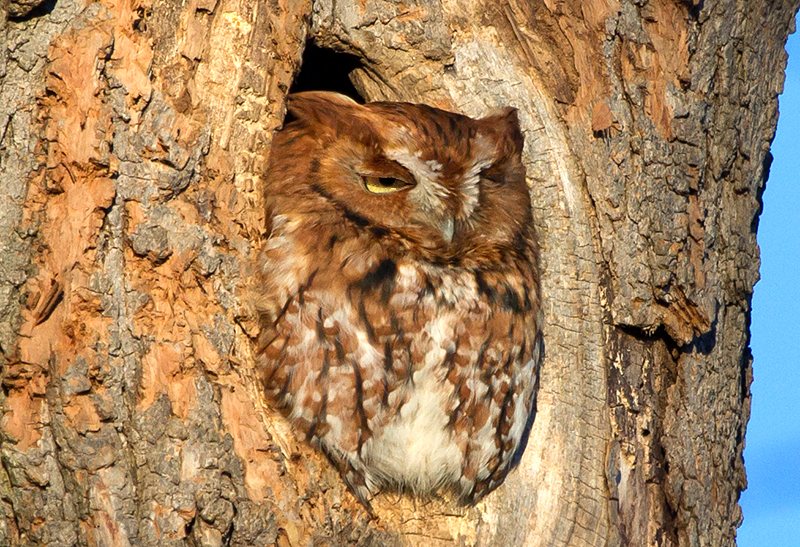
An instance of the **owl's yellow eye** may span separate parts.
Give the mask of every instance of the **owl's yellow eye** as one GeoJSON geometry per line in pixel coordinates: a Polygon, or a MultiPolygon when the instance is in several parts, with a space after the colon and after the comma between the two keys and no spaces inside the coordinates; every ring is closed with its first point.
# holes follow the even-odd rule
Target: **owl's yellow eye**
{"type": "Polygon", "coordinates": [[[366,176],[362,175],[365,188],[370,192],[374,194],[386,194],[396,192],[404,189],[410,185],[403,180],[391,177],[382,177],[366,176]]]}

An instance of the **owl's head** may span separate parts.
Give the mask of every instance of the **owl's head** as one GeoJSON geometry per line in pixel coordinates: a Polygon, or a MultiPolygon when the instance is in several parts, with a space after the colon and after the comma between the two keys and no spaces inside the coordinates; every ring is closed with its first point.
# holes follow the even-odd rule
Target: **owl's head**
{"type": "Polygon", "coordinates": [[[453,258],[491,246],[512,246],[521,238],[526,238],[531,222],[531,206],[521,157],[523,141],[515,108],[508,108],[497,114],[477,120],[424,105],[381,102],[360,105],[345,96],[326,92],[308,92],[289,96],[288,108],[293,118],[277,136],[273,144],[273,162],[270,182],[283,187],[269,190],[306,202],[320,215],[338,215],[344,220],[369,230],[377,237],[399,238],[453,258]]]}

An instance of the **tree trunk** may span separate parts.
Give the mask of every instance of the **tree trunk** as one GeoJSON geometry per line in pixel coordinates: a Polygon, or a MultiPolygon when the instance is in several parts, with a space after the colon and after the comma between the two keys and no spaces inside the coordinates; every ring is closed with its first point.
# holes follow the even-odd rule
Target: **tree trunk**
{"type": "Polygon", "coordinates": [[[0,488],[0,545],[232,545],[732,546],[742,514],[736,500],[746,483],[742,457],[751,373],[749,341],[750,296],[759,271],[756,229],[786,59],[784,46],[800,0],[561,0],[423,0],[399,3],[379,0],[226,0],[150,1],[5,0],[0,20],[0,266],[0,347],[4,353],[0,488]],[[265,230],[261,176],[267,162],[272,134],[283,122],[285,96],[301,69],[294,88],[339,89],[352,84],[363,99],[421,102],[477,117],[506,104],[518,107],[526,140],[526,163],[542,253],[546,353],[536,418],[524,458],[502,487],[472,509],[384,494],[375,499],[377,519],[368,517],[324,458],[296,438],[279,414],[262,402],[250,355],[254,325],[245,287],[249,261],[265,230]]]}

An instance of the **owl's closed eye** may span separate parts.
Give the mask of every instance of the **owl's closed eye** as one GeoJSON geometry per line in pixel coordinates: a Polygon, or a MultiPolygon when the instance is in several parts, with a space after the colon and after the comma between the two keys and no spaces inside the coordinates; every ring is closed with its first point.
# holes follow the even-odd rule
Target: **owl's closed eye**
{"type": "Polygon", "coordinates": [[[523,140],[514,109],[478,120],[423,105],[384,102],[361,105],[335,93],[313,92],[289,96],[289,110],[294,118],[276,135],[265,186],[271,229],[259,255],[254,289],[259,296],[261,332],[257,344],[257,367],[266,396],[285,411],[299,435],[323,450],[364,505],[379,490],[392,489],[423,496],[446,491],[471,504],[501,484],[521,450],[534,413],[542,346],[538,253],[521,155],[523,140]]]}

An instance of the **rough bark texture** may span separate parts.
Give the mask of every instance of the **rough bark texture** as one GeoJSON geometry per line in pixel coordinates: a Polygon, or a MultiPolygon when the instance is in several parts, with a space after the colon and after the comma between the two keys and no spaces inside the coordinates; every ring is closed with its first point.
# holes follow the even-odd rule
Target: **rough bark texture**
{"type": "Polygon", "coordinates": [[[741,515],[737,500],[746,483],[742,458],[751,371],[748,337],[750,296],[759,271],[755,232],[786,57],[783,47],[800,0],[617,1],[427,0],[400,3],[378,0],[108,0],[86,5],[77,0],[3,1],[0,8],[0,344],[3,353],[0,491],[0,545],[337,545],[732,546],[741,515]],[[252,372],[250,336],[255,335],[245,287],[248,261],[265,228],[259,175],[266,165],[272,132],[282,123],[285,96],[300,67],[306,40],[356,56],[351,79],[363,98],[424,102],[477,117],[505,104],[519,108],[526,139],[525,157],[543,256],[546,352],[537,417],[524,458],[505,484],[474,509],[384,495],[375,500],[379,519],[371,521],[324,459],[296,439],[281,418],[262,403],[252,372]]]}

